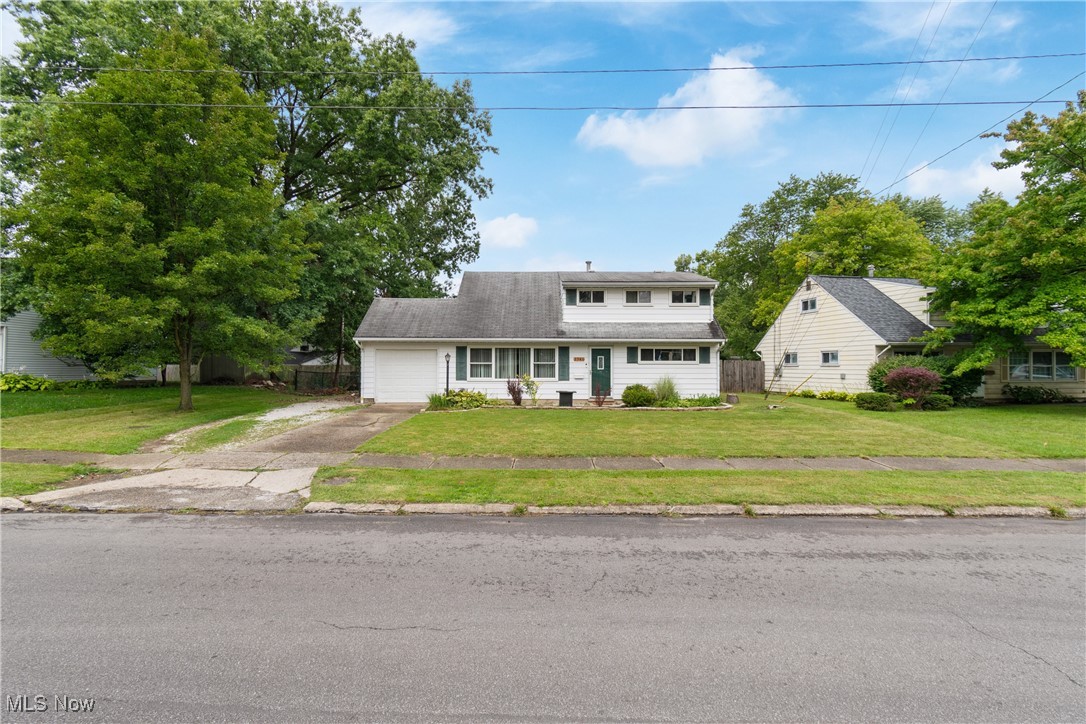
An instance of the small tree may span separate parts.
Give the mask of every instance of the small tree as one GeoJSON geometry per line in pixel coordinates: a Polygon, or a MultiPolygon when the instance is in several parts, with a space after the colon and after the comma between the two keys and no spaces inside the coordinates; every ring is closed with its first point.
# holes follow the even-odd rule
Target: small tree
{"type": "Polygon", "coordinates": [[[520,377],[507,379],[507,390],[515,406],[520,406],[522,403],[524,389],[520,377]]]}
{"type": "Polygon", "coordinates": [[[919,367],[902,367],[888,373],[885,378],[885,388],[895,394],[907,403],[911,400],[916,409],[923,409],[924,401],[939,389],[942,379],[941,375],[931,370],[919,367]]]}

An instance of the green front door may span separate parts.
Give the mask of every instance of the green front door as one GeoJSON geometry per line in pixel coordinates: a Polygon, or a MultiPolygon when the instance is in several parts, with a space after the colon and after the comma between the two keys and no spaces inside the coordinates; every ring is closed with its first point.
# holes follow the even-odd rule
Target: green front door
{"type": "Polygon", "coordinates": [[[602,348],[600,349],[591,349],[591,388],[590,393],[594,395],[601,394],[609,397],[611,393],[611,349],[602,348]]]}

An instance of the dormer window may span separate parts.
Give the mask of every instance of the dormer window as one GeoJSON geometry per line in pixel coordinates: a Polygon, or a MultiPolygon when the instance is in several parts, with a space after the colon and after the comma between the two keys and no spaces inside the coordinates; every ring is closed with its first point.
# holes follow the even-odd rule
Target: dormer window
{"type": "Polygon", "coordinates": [[[817,310],[817,298],[809,298],[801,300],[801,312],[813,312],[817,310]]]}
{"type": "Polygon", "coordinates": [[[698,290],[691,289],[689,290],[671,290],[671,305],[699,305],[698,290]]]}
{"type": "Polygon", "coordinates": [[[578,305],[604,305],[604,291],[600,289],[593,290],[587,289],[580,289],[578,292],[578,305]]]}
{"type": "Polygon", "coordinates": [[[627,290],[625,293],[625,303],[628,305],[648,305],[652,303],[652,294],[651,290],[627,290]]]}

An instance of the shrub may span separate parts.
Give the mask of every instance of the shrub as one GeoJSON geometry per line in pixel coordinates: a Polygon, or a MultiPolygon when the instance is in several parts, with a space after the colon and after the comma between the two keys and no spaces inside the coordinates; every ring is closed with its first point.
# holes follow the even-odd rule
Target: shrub
{"type": "Polygon", "coordinates": [[[680,398],[676,385],[672,378],[666,376],[656,381],[653,386],[653,391],[658,401],[668,403],[677,402],[680,398]]]}
{"type": "Polygon", "coordinates": [[[487,397],[484,392],[462,389],[451,391],[447,397],[449,403],[449,407],[453,409],[473,409],[482,407],[487,404],[487,397]]]}
{"type": "Polygon", "coordinates": [[[626,387],[622,394],[623,403],[628,407],[647,407],[653,405],[657,398],[655,393],[643,384],[634,384],[626,387]]]}
{"type": "Polygon", "coordinates": [[[1002,389],[1003,394],[1011,398],[1014,403],[1025,404],[1057,403],[1070,401],[1070,399],[1057,390],[1041,386],[1023,386],[1006,384],[1002,389]]]}
{"type": "Polygon", "coordinates": [[[804,389],[794,392],[792,396],[809,399],[814,399],[818,397],[818,393],[812,390],[804,389]]]}
{"type": "Polygon", "coordinates": [[[524,389],[520,377],[507,380],[507,390],[515,406],[521,406],[524,389]]]}
{"type": "Polygon", "coordinates": [[[538,402],[539,383],[532,378],[529,374],[525,373],[519,377],[525,391],[527,391],[534,405],[538,402]]]}
{"type": "Polygon", "coordinates": [[[908,404],[913,404],[918,409],[923,409],[926,400],[939,389],[942,379],[940,374],[932,370],[921,367],[900,367],[888,373],[884,379],[884,385],[886,390],[896,395],[908,404]]]}
{"type": "Polygon", "coordinates": [[[925,402],[923,409],[931,411],[942,411],[949,410],[954,404],[954,400],[951,396],[939,393],[934,393],[929,396],[925,402]]]}
{"type": "Polygon", "coordinates": [[[817,399],[849,402],[853,401],[854,397],[851,393],[828,390],[817,393],[817,399]]]}
{"type": "Polygon", "coordinates": [[[896,404],[894,398],[891,394],[882,392],[865,392],[854,395],[854,402],[857,408],[865,410],[876,411],[892,411],[896,410],[896,404]]]}
{"type": "Polygon", "coordinates": [[[23,373],[6,373],[0,376],[0,391],[7,392],[30,391],[43,391],[57,388],[57,382],[53,380],[46,378],[23,373]]]}
{"type": "Polygon", "coordinates": [[[442,393],[435,393],[428,395],[428,410],[444,410],[449,409],[450,403],[447,397],[442,393]]]}
{"type": "Polygon", "coordinates": [[[956,401],[969,398],[981,383],[983,378],[983,370],[979,369],[970,370],[959,375],[954,373],[956,362],[955,358],[944,355],[901,355],[878,361],[868,368],[868,381],[872,390],[878,392],[886,392],[884,380],[889,372],[902,367],[922,367],[938,373],[943,377],[939,392],[950,395],[956,401]]]}
{"type": "Polygon", "coordinates": [[[721,399],[719,395],[702,395],[685,399],[682,406],[699,407],[708,407],[719,406],[721,403],[721,399]]]}

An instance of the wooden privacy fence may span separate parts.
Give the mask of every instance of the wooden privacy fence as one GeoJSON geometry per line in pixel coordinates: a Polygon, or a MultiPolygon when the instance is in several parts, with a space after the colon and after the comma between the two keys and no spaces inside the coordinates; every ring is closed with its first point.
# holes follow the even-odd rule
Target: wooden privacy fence
{"type": "Polygon", "coordinates": [[[764,362],[759,360],[738,360],[722,359],[720,363],[720,389],[722,393],[730,392],[743,393],[760,393],[764,392],[765,379],[764,362]]]}

